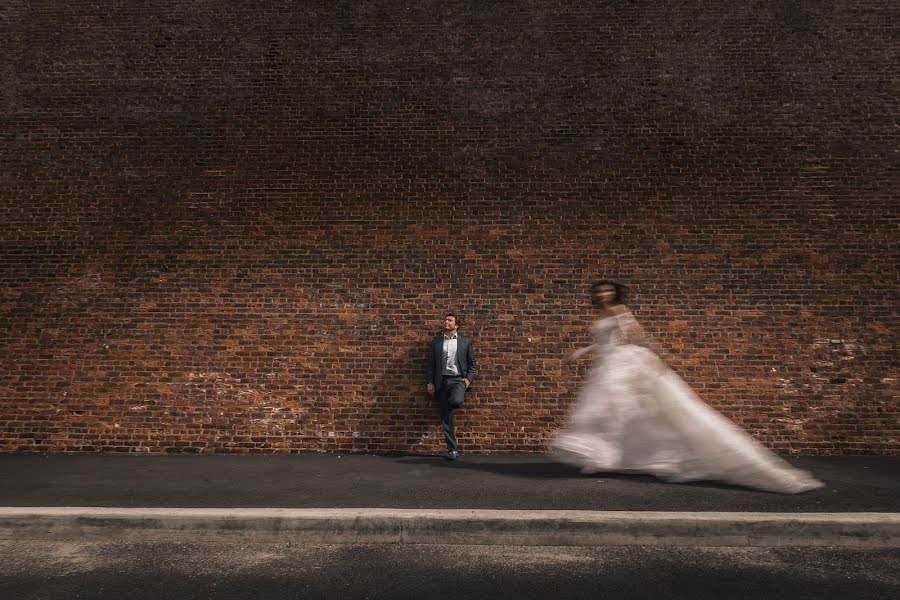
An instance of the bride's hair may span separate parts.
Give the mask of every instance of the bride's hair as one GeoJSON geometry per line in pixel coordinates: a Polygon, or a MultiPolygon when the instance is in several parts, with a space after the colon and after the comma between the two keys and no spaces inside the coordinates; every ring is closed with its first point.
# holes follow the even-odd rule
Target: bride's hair
{"type": "Polygon", "coordinates": [[[626,299],[628,292],[628,288],[624,285],[614,281],[605,279],[595,282],[590,288],[590,293],[592,297],[598,288],[605,285],[614,287],[616,294],[613,302],[616,304],[625,304],[626,299]]]}

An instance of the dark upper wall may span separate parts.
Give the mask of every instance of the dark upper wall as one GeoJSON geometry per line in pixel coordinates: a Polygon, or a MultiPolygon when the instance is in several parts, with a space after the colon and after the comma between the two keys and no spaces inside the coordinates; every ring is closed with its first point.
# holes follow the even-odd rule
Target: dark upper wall
{"type": "Polygon", "coordinates": [[[63,3],[11,1],[0,8],[2,72],[0,303],[0,450],[265,451],[277,450],[432,450],[440,447],[436,410],[423,395],[425,349],[445,310],[458,310],[476,339],[482,374],[457,421],[467,451],[541,451],[571,402],[584,368],[562,368],[558,357],[584,340],[591,317],[584,289],[601,274],[616,277],[633,286],[635,313],[673,354],[672,364],[706,399],[770,446],[784,452],[899,452],[896,357],[897,224],[895,2],[569,2],[267,3],[266,7],[236,2],[63,3]]]}

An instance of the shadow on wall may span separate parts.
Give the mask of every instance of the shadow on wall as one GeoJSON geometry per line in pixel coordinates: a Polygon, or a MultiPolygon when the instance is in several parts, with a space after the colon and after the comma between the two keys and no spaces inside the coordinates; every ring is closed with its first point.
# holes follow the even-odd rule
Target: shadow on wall
{"type": "Polygon", "coordinates": [[[384,369],[380,371],[380,375],[361,386],[362,401],[365,405],[360,418],[350,422],[354,450],[381,453],[393,453],[400,449],[424,453],[441,452],[444,444],[440,429],[439,411],[435,399],[425,391],[427,350],[431,337],[422,342],[402,348],[395,346],[388,347],[391,353],[383,358],[384,369]]]}

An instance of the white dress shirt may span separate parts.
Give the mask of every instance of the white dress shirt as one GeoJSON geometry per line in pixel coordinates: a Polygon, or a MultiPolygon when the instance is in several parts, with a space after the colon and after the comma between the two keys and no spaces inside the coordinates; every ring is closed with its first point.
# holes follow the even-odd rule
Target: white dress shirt
{"type": "Polygon", "coordinates": [[[458,343],[457,336],[455,333],[452,337],[445,334],[443,341],[444,369],[444,375],[459,376],[460,374],[456,362],[458,343]]]}

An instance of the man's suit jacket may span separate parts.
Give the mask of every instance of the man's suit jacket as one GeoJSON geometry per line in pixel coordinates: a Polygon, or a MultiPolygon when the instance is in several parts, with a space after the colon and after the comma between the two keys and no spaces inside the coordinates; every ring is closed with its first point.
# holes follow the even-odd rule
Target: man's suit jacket
{"type": "MultiPolygon", "coordinates": [[[[456,356],[457,368],[461,376],[470,380],[470,386],[474,379],[477,368],[477,364],[472,346],[472,338],[457,334],[457,351],[456,356]]],[[[443,347],[444,335],[442,334],[433,339],[429,348],[428,359],[427,383],[435,386],[436,390],[440,388],[443,377],[443,347]]]]}

